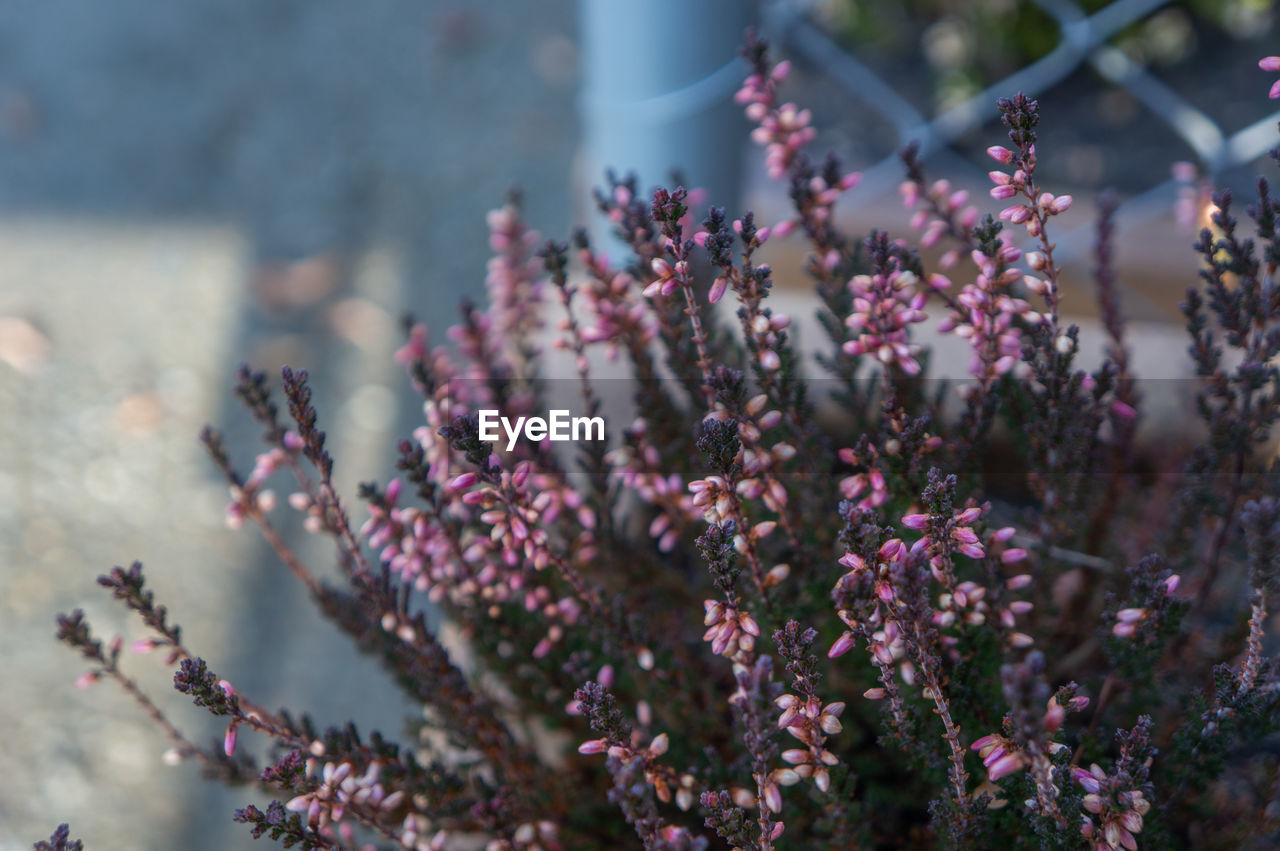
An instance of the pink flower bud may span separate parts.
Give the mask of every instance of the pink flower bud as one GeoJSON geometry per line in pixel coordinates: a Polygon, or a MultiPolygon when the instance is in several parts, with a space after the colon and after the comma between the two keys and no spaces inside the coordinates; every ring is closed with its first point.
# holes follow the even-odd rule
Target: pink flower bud
{"type": "Polygon", "coordinates": [[[1261,59],[1258,64],[1261,70],[1272,72],[1280,71],[1280,56],[1271,56],[1261,59]]]}
{"type": "Polygon", "coordinates": [[[767,783],[764,788],[764,801],[768,809],[772,812],[777,813],[781,811],[782,807],[782,800],[780,790],[777,784],[773,783],[767,783]]]}
{"type": "Polygon", "coordinates": [[[1131,420],[1136,418],[1137,412],[1133,407],[1119,400],[1113,400],[1111,407],[1112,412],[1123,419],[1131,420]]]}
{"type": "Polygon", "coordinates": [[[233,756],[236,748],[238,736],[238,721],[233,721],[227,728],[224,738],[224,752],[227,757],[233,756]]]}
{"type": "Polygon", "coordinates": [[[913,181],[908,180],[902,182],[899,186],[899,191],[903,199],[904,207],[908,209],[914,208],[919,201],[920,195],[920,185],[913,181]]]}
{"type": "Polygon", "coordinates": [[[1013,152],[1001,146],[992,146],[987,149],[987,154],[993,159],[1003,164],[1011,164],[1014,157],[1013,152]]]}
{"type": "Polygon", "coordinates": [[[792,749],[784,751],[781,755],[782,760],[790,764],[797,765],[804,764],[810,762],[810,751],[803,749],[792,749]]]}
{"type": "Polygon", "coordinates": [[[839,559],[838,563],[852,570],[860,570],[865,569],[866,563],[862,557],[852,552],[846,554],[839,559]]]}
{"type": "Polygon", "coordinates": [[[449,482],[449,487],[454,490],[462,490],[472,487],[478,480],[478,475],[474,472],[468,472],[457,476],[449,482]]]}
{"type": "Polygon", "coordinates": [[[1022,757],[1016,753],[1006,753],[994,762],[988,767],[988,773],[989,779],[993,782],[1005,776],[1020,770],[1023,768],[1022,757]]]}
{"type": "Polygon", "coordinates": [[[597,739],[595,740],[589,740],[581,744],[578,748],[578,752],[585,755],[591,755],[604,752],[608,748],[607,740],[603,739],[597,739]]]}
{"type": "Polygon", "coordinates": [[[1000,212],[999,217],[1009,221],[1014,224],[1021,224],[1032,218],[1031,210],[1027,206],[1018,204],[1010,206],[1005,208],[1000,212]]]}
{"type": "Polygon", "coordinates": [[[1171,167],[1171,173],[1174,179],[1183,183],[1192,183],[1198,178],[1198,171],[1194,163],[1186,161],[1177,161],[1171,167]]]}
{"type": "Polygon", "coordinates": [[[907,552],[907,548],[901,539],[893,538],[885,542],[880,548],[878,552],[878,556],[883,559],[889,561],[893,561],[903,558],[907,552]]]}
{"type": "Polygon", "coordinates": [[[836,658],[848,652],[855,646],[855,639],[852,633],[844,632],[833,644],[828,653],[828,658],[836,658]]]}
{"type": "Polygon", "coordinates": [[[764,586],[767,588],[775,586],[785,580],[790,575],[790,568],[788,564],[780,564],[769,570],[765,577],[764,586]]]}
{"type": "Polygon", "coordinates": [[[1136,623],[1146,618],[1149,613],[1145,608],[1128,608],[1119,610],[1116,614],[1117,620],[1122,623],[1136,623]]]}

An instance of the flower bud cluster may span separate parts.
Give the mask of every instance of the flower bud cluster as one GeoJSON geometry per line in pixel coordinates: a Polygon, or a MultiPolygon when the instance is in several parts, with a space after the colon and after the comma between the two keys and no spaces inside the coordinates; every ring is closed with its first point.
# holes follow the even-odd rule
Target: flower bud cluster
{"type": "Polygon", "coordinates": [[[734,490],[723,476],[713,475],[689,483],[688,489],[692,496],[694,506],[701,510],[703,518],[708,524],[719,526],[734,520],[737,508],[734,490]]]}
{"type": "Polygon", "coordinates": [[[873,446],[868,444],[861,452],[851,447],[839,450],[839,457],[843,462],[856,468],[860,467],[864,470],[841,479],[840,488],[845,499],[858,501],[858,508],[869,511],[878,508],[887,502],[889,495],[888,486],[884,475],[877,466],[879,451],[873,446]]]}
{"type": "Polygon", "coordinates": [[[872,275],[856,275],[848,284],[853,297],[853,311],[845,321],[854,336],[843,344],[843,351],[850,356],[871,354],[887,367],[892,366],[909,375],[919,374],[921,367],[917,359],[922,347],[910,342],[908,329],[911,324],[922,322],[927,318],[923,309],[926,299],[926,293],[916,289],[920,279],[910,270],[896,270],[872,275]]]}
{"type": "MultiPolygon", "coordinates": [[[[906,180],[898,187],[906,208],[914,211],[910,220],[911,229],[921,232],[920,245],[924,247],[934,247],[945,235],[967,232],[978,222],[979,209],[970,203],[968,190],[956,189],[945,179],[937,179],[926,187],[914,180],[906,180]]],[[[958,260],[961,253],[953,248],[944,253],[938,262],[942,269],[952,268],[958,260]]]]}
{"type": "Polygon", "coordinates": [[[625,487],[638,498],[660,510],[649,525],[649,535],[657,541],[660,552],[670,552],[679,542],[681,532],[689,522],[698,519],[703,513],[686,490],[683,479],[676,473],[666,472],[658,448],[647,440],[648,423],[639,417],[625,433],[626,445],[610,451],[605,459],[619,475],[625,487]]]}
{"type": "Polygon", "coordinates": [[[711,600],[705,600],[704,605],[706,612],[703,624],[708,627],[702,639],[711,642],[712,652],[734,660],[747,659],[754,651],[755,639],[760,633],[760,628],[751,615],[726,602],[711,600]]]}
{"type": "MultiPolygon", "coordinates": [[[[342,820],[348,809],[359,808],[376,814],[394,811],[406,797],[402,790],[387,794],[378,780],[381,764],[375,759],[369,763],[363,774],[356,774],[356,768],[351,762],[325,763],[321,769],[318,786],[311,791],[294,797],[285,805],[288,810],[304,814],[308,824],[315,828],[322,828],[342,820]]],[[[307,774],[315,774],[318,761],[313,758],[307,761],[307,774]]]]}
{"type": "MultiPolygon", "coordinates": [[[[1013,370],[1022,357],[1022,341],[1018,322],[1038,323],[1044,320],[1026,301],[1008,294],[1009,287],[1020,279],[1034,292],[1043,293],[1049,284],[1012,266],[1023,256],[1022,251],[1010,243],[1003,242],[989,254],[975,248],[970,256],[980,272],[974,282],[964,286],[956,298],[950,315],[941,321],[939,331],[952,333],[968,341],[972,353],[968,369],[984,391],[997,379],[1013,370]]],[[[1033,270],[1041,256],[1033,252],[1029,256],[1033,270]]]]}
{"type": "MultiPolygon", "coordinates": [[[[522,460],[511,470],[503,470],[496,484],[484,484],[462,495],[462,502],[479,510],[478,520],[490,529],[486,539],[497,548],[498,560],[506,568],[493,571],[495,578],[502,578],[507,589],[522,590],[525,610],[541,612],[550,622],[548,633],[533,649],[533,658],[541,658],[563,637],[565,628],[578,622],[585,605],[593,602],[586,588],[575,587],[573,595],[556,598],[546,586],[528,587],[525,569],[529,565],[536,571],[542,571],[553,565],[563,569],[568,558],[587,563],[595,555],[594,533],[596,517],[579,492],[568,486],[558,476],[533,472],[534,464],[522,460]],[[577,533],[571,547],[572,557],[564,556],[552,543],[550,532],[562,514],[571,516],[577,533]]],[[[478,480],[466,478],[476,474],[462,474],[454,483],[468,487],[474,486],[478,480]]]]}
{"type": "Polygon", "coordinates": [[[1092,851],[1114,851],[1121,848],[1133,851],[1137,848],[1136,835],[1142,831],[1145,815],[1150,809],[1150,802],[1145,799],[1143,791],[1139,789],[1123,789],[1117,778],[1110,778],[1096,762],[1087,770],[1079,766],[1072,768],[1072,778],[1086,791],[1081,805],[1091,816],[1084,816],[1081,834],[1091,843],[1092,851]]]}
{"type": "Polygon", "coordinates": [[[633,774],[641,775],[660,802],[667,803],[674,801],[681,810],[688,811],[697,799],[697,780],[692,774],[678,772],[659,761],[671,745],[666,732],[650,737],[646,731],[651,720],[648,707],[642,703],[640,717],[642,728],[632,728],[603,683],[589,682],[575,693],[574,709],[587,716],[593,729],[601,737],[584,741],[578,748],[578,752],[585,755],[606,754],[609,761],[609,770],[617,777],[633,774]]]}
{"type": "Polygon", "coordinates": [[[401,479],[394,479],[386,487],[383,498],[369,505],[369,517],[359,530],[359,534],[378,555],[380,561],[417,590],[428,592],[433,602],[439,602],[447,593],[457,602],[462,603],[478,594],[479,588],[472,577],[467,560],[458,558],[454,545],[439,524],[434,522],[429,513],[416,507],[397,507],[403,486],[401,479]]]}
{"type": "Polygon", "coordinates": [[[829,767],[837,765],[839,760],[825,745],[826,736],[838,734],[843,729],[839,719],[845,708],[845,702],[832,702],[824,705],[815,697],[804,698],[793,694],[783,694],[775,700],[777,706],[783,710],[777,725],[800,741],[805,747],[782,751],[781,758],[793,767],[774,772],[774,782],[783,786],[793,785],[802,779],[812,778],[819,791],[827,792],[830,784],[829,767]]]}
{"type": "Polygon", "coordinates": [[[494,253],[488,261],[485,281],[489,299],[489,314],[494,320],[493,329],[500,339],[523,340],[540,327],[540,313],[535,307],[543,298],[542,263],[535,254],[541,235],[526,226],[521,216],[518,204],[513,200],[502,207],[489,211],[486,220],[490,230],[489,244],[494,253]]]}
{"type": "MultiPolygon", "coordinates": [[[[994,782],[1006,776],[1023,770],[1031,764],[1031,757],[1009,737],[1001,734],[988,734],[974,741],[969,748],[978,752],[987,770],[989,781],[994,782]]],[[[1073,697],[1063,707],[1055,696],[1050,698],[1040,724],[1041,729],[1046,738],[1051,739],[1060,729],[1068,712],[1082,711],[1089,705],[1089,698],[1082,696],[1073,697]]],[[[1048,753],[1057,753],[1067,747],[1061,743],[1050,741],[1047,747],[1048,753]]]]}
{"type": "Polygon", "coordinates": [[[814,137],[810,111],[789,103],[778,105],[777,87],[790,75],[791,64],[783,60],[771,69],[764,62],[762,52],[755,55],[755,69],[735,96],[736,102],[746,105],[746,116],[756,126],[751,135],[751,140],[765,148],[765,166],[770,179],[779,180],[791,175],[791,194],[798,214],[773,226],[771,235],[783,237],[800,225],[824,246],[831,266],[839,260],[839,253],[825,237],[830,233],[832,212],[839,197],[856,186],[862,177],[857,173],[841,173],[835,160],[829,157],[826,166],[816,174],[802,151],[814,137]]]}
{"type": "MultiPolygon", "coordinates": [[[[1275,72],[1280,71],[1280,56],[1269,56],[1259,60],[1259,69],[1269,72],[1275,72]]],[[[1280,98],[1280,80],[1276,80],[1272,85],[1269,91],[1269,97],[1272,99],[1280,98]]]]}
{"type": "Polygon", "coordinates": [[[582,293],[586,308],[586,321],[581,332],[584,341],[593,344],[605,344],[608,358],[615,359],[623,346],[641,352],[657,335],[657,325],[648,306],[636,295],[636,282],[629,272],[611,269],[607,257],[584,248],[579,253],[579,258],[588,276],[582,293]]]}
{"type": "MultiPolygon", "coordinates": [[[[837,615],[848,629],[833,643],[827,654],[830,659],[842,656],[855,647],[859,635],[865,639],[872,662],[884,671],[898,666],[901,679],[910,685],[915,683],[915,665],[908,659],[903,627],[893,615],[891,605],[895,599],[908,548],[900,538],[889,538],[869,557],[852,551],[847,553],[838,562],[848,570],[837,582],[833,595],[838,603],[837,615]]],[[[877,691],[869,696],[874,699],[884,696],[877,691]]]]}
{"type": "Polygon", "coordinates": [[[1000,218],[1016,225],[1024,225],[1030,237],[1039,237],[1048,218],[1064,213],[1072,206],[1073,198],[1069,195],[1056,196],[1047,192],[1035,193],[1033,176],[1036,165],[1035,144],[1030,144],[1022,157],[1015,157],[1015,153],[1004,147],[994,146],[988,149],[987,154],[1000,163],[1014,168],[1012,172],[997,170],[989,171],[989,177],[994,185],[990,192],[991,197],[997,200],[1008,200],[1022,195],[1026,201],[1005,207],[1000,213],[1000,218]]]}
{"type": "MultiPolygon", "coordinates": [[[[1114,636],[1124,639],[1133,639],[1145,625],[1157,619],[1161,609],[1166,608],[1158,601],[1146,606],[1122,608],[1115,613],[1115,623],[1111,629],[1114,636]]],[[[1171,574],[1161,581],[1161,588],[1164,597],[1171,598],[1180,585],[1180,575],[1171,574]]]]}
{"type": "Polygon", "coordinates": [[[251,472],[242,484],[230,486],[231,501],[225,509],[225,521],[228,528],[239,529],[248,516],[254,512],[269,513],[276,507],[278,501],[274,491],[265,487],[266,481],[278,470],[288,466],[302,449],[301,439],[296,432],[286,432],[282,439],[282,446],[274,447],[257,455],[251,472]]]}
{"type": "Polygon", "coordinates": [[[811,112],[807,109],[801,109],[792,103],[778,104],[777,87],[790,75],[791,63],[783,60],[766,73],[754,73],[747,77],[743,85],[735,94],[734,98],[737,103],[745,105],[746,116],[756,127],[751,134],[752,141],[766,149],[765,167],[771,179],[780,179],[787,173],[796,156],[816,135],[816,131],[811,125],[811,112]]]}
{"type": "Polygon", "coordinates": [[[740,497],[747,500],[759,500],[771,511],[781,514],[785,512],[789,499],[787,489],[778,476],[782,466],[796,456],[795,447],[781,439],[770,446],[766,445],[762,432],[777,426],[783,417],[780,411],[768,408],[768,397],[762,393],[751,398],[739,413],[731,412],[719,402],[706,419],[721,421],[736,419],[738,435],[742,448],[740,456],[741,474],[733,488],[740,497]]]}

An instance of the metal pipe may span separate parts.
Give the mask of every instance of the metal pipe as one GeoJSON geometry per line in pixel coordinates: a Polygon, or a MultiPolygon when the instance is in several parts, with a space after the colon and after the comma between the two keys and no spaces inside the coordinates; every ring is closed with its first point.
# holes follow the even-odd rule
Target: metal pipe
{"type": "MultiPolygon", "coordinates": [[[[738,53],[746,29],[755,18],[755,4],[744,0],[646,0],[642,3],[619,0],[579,0],[583,84],[580,96],[584,143],[581,167],[591,185],[601,185],[606,168],[620,175],[635,173],[641,191],[670,183],[673,172],[680,172],[688,188],[705,187],[712,202],[735,213],[740,195],[744,122],[732,96],[750,70],[738,53]]],[[[618,244],[609,235],[609,225],[597,216],[590,229],[597,244],[618,244]]]]}

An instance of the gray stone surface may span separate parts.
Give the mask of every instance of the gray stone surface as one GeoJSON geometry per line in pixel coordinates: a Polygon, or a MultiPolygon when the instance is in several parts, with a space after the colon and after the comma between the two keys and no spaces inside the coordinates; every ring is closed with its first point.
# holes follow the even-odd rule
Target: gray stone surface
{"type": "MultiPolygon", "coordinates": [[[[414,710],[378,671],[359,664],[247,530],[232,534],[221,524],[225,493],[194,439],[203,422],[236,423],[228,389],[239,360],[273,368],[285,361],[314,368],[320,412],[339,447],[339,485],[350,496],[360,480],[386,477],[392,458],[390,436],[406,423],[395,401],[406,385],[388,360],[398,338],[394,317],[407,307],[443,327],[460,292],[479,292],[487,250],[483,217],[514,180],[526,188],[528,215],[550,235],[563,236],[570,222],[569,171],[577,139],[573,3],[272,0],[15,1],[0,5],[0,647],[0,850],[27,848],[63,820],[91,847],[101,849],[225,849],[258,847],[228,813],[255,796],[203,784],[193,766],[163,766],[164,743],[126,698],[106,683],[81,692],[71,684],[84,665],[53,641],[54,613],[82,606],[102,636],[143,634],[92,581],[112,565],[144,560],[155,589],[214,668],[266,705],[312,708],[322,724],[353,719],[394,734],[414,710]],[[299,308],[266,312],[250,295],[282,287],[311,299],[299,308]]],[[[204,740],[220,728],[173,692],[161,659],[131,656],[126,663],[184,729],[204,740]]]]}

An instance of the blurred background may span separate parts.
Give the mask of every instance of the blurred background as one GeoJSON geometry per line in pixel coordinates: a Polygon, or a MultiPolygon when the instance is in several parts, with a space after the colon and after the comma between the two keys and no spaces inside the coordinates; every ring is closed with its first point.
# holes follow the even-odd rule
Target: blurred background
{"type": "MultiPolygon", "coordinates": [[[[416,709],[319,619],[249,529],[233,533],[222,524],[226,493],[195,437],[206,421],[227,429],[241,465],[251,464],[255,436],[230,395],[237,364],[306,366],[316,378],[316,401],[338,457],[337,482],[351,499],[359,481],[388,478],[395,439],[413,426],[412,393],[391,360],[405,310],[426,319],[438,338],[463,295],[481,295],[488,249],[484,215],[518,184],[530,223],[557,240],[591,218],[590,191],[609,164],[653,186],[677,167],[716,202],[773,220],[786,216],[786,187],[765,181],[731,95],[745,71],[735,55],[745,25],[757,22],[797,66],[785,94],[813,108],[818,152],[831,148],[867,179],[842,205],[850,228],[907,228],[894,153],[906,140],[921,140],[932,172],[985,201],[985,147],[1005,139],[994,120],[993,97],[1026,89],[1043,107],[1041,170],[1052,191],[1075,193],[1080,213],[1065,217],[1058,241],[1077,274],[1088,266],[1090,203],[1107,186],[1123,198],[1120,261],[1127,313],[1138,319],[1140,354],[1158,370],[1177,343],[1176,304],[1195,273],[1189,242],[1209,208],[1200,177],[1246,189],[1276,133],[1259,57],[1280,52],[1271,0],[1036,0],[827,0],[823,2],[544,0],[385,0],[361,5],[327,0],[7,0],[0,9],[0,730],[0,850],[27,848],[64,820],[94,849],[228,849],[256,847],[228,815],[256,795],[202,783],[195,767],[163,764],[164,741],[110,683],[78,691],[79,659],[53,641],[55,613],[83,606],[100,637],[143,635],[93,582],[113,565],[142,560],[157,594],[213,669],[266,706],[310,707],[321,725],[353,720],[396,736],[416,709]]],[[[222,736],[220,727],[173,693],[161,658],[127,656],[126,666],[186,732],[201,741],[222,736]]],[[[802,245],[771,245],[780,296],[805,308],[802,245]]],[[[1079,284],[1067,306],[1086,325],[1093,307],[1079,284]]],[[[315,564],[330,559],[325,546],[301,541],[315,564]]]]}

